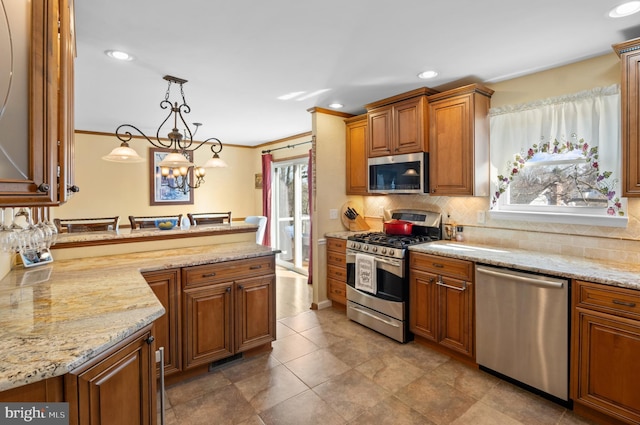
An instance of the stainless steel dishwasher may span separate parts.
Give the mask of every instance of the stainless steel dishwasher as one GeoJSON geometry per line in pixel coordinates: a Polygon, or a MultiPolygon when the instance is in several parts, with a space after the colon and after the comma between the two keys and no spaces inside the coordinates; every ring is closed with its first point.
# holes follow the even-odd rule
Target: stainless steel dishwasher
{"type": "Polygon", "coordinates": [[[475,270],[476,288],[476,359],[481,368],[515,380],[537,392],[563,404],[569,400],[569,315],[569,284],[567,280],[500,268],[477,265],[475,270]]]}

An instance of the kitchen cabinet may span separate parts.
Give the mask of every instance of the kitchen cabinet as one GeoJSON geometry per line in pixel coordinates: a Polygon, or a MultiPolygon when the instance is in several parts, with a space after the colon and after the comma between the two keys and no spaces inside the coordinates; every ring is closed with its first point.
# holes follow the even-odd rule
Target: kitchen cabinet
{"type": "Polygon", "coordinates": [[[0,92],[0,98],[4,98],[12,86],[12,92],[0,121],[0,131],[7,136],[2,142],[2,150],[10,153],[0,159],[0,206],[35,206],[56,205],[66,200],[68,186],[73,186],[73,74],[75,47],[73,27],[73,0],[35,0],[30,2],[31,10],[25,17],[16,12],[20,8],[8,8],[5,12],[11,30],[9,39],[0,41],[14,52],[10,61],[3,61],[0,65],[0,92]],[[30,25],[23,25],[24,19],[29,21],[30,25]],[[11,86],[7,83],[11,77],[11,86]]]}
{"type": "Polygon", "coordinates": [[[410,329],[414,334],[465,357],[473,360],[475,356],[474,343],[474,327],[473,262],[413,252],[410,255],[410,277],[409,288],[410,294],[409,319],[410,329]]]}
{"type": "Polygon", "coordinates": [[[428,96],[429,134],[429,182],[431,194],[439,196],[488,196],[489,190],[489,123],[488,112],[493,91],[476,83],[444,92],[428,96]]]}
{"type": "Polygon", "coordinates": [[[621,59],[621,112],[622,134],[622,176],[623,196],[630,197],[640,197],[640,37],[612,46],[621,59]]]}
{"type": "Polygon", "coordinates": [[[573,307],[571,395],[574,402],[574,409],[579,413],[592,418],[601,423],[619,423],[636,424],[640,423],[640,393],[637,379],[640,375],[640,364],[637,357],[640,352],[640,291],[574,280],[573,293],[573,307]]]}
{"type": "Polygon", "coordinates": [[[274,256],[237,260],[199,266],[182,268],[183,328],[183,366],[184,370],[215,361],[275,341],[275,263],[274,256]]]}
{"type": "Polygon", "coordinates": [[[334,302],[346,306],[346,287],[347,281],[346,258],[346,240],[338,238],[327,237],[326,241],[327,251],[327,297],[334,302]]]}
{"type": "Polygon", "coordinates": [[[91,362],[68,374],[65,380],[66,396],[70,406],[70,423],[99,425],[144,424],[156,424],[156,416],[155,344],[151,324],[115,346],[91,362]]]}
{"type": "Polygon", "coordinates": [[[368,194],[368,189],[367,132],[367,116],[364,114],[344,120],[346,124],[346,195],[364,195],[368,194]]]}
{"type": "MultiPolygon", "coordinates": [[[[164,347],[165,376],[173,374],[182,370],[181,351],[182,344],[181,327],[181,302],[180,269],[171,269],[141,273],[156,296],[163,306],[166,313],[155,321],[155,335],[157,347],[164,347]]],[[[159,373],[159,365],[156,372],[159,373]]]]}
{"type": "Polygon", "coordinates": [[[428,131],[429,127],[427,109],[427,96],[438,92],[425,87],[372,103],[365,106],[367,110],[368,130],[367,153],[369,157],[374,157],[422,152],[428,151],[428,131]]]}

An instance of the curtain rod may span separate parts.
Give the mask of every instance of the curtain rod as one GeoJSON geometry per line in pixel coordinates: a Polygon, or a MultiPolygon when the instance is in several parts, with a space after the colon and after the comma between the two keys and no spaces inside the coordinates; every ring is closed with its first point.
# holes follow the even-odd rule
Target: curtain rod
{"type": "Polygon", "coordinates": [[[312,140],[308,141],[302,142],[296,144],[290,145],[285,146],[281,147],[262,151],[262,154],[267,154],[272,152],[275,151],[288,148],[293,148],[297,146],[309,143],[312,143],[312,140]]]}

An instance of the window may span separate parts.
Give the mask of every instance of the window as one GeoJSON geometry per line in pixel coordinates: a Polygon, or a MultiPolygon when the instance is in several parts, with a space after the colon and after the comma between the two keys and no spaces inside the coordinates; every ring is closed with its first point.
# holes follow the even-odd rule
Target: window
{"type": "Polygon", "coordinates": [[[491,150],[493,193],[491,204],[491,216],[495,218],[520,219],[531,221],[595,224],[609,226],[626,226],[625,203],[621,198],[618,177],[620,141],[619,130],[619,94],[617,85],[567,96],[535,102],[531,104],[514,106],[491,110],[491,150]],[[587,136],[579,138],[578,132],[583,133],[587,136]],[[532,139],[539,142],[527,144],[532,139]],[[570,134],[568,141],[564,134],[570,134]]]}

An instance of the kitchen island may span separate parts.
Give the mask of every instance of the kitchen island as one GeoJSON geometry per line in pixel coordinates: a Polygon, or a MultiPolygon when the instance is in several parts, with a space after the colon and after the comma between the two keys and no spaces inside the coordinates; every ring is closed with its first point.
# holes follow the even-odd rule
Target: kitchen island
{"type": "Polygon", "coordinates": [[[126,338],[149,325],[166,312],[143,277],[141,272],[179,268],[273,255],[273,249],[250,242],[235,242],[176,249],[170,249],[54,261],[50,264],[27,269],[19,268],[12,271],[0,281],[0,391],[66,374],[94,358],[126,338]]]}

